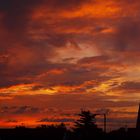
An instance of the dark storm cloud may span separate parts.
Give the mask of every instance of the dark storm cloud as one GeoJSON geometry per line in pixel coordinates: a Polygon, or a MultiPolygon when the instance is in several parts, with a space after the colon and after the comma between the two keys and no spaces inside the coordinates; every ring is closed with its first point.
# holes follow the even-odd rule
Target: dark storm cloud
{"type": "MultiPolygon", "coordinates": [[[[27,25],[33,10],[43,4],[45,4],[47,9],[52,9],[54,8],[59,10],[61,9],[74,8],[86,2],[83,0],[76,0],[78,1],[72,0],[66,0],[68,1],[62,0],[51,0],[53,1],[45,0],[23,0],[25,1],[19,0],[0,0],[0,11],[3,15],[4,13],[3,22],[4,25],[8,30],[17,31],[17,32],[24,29],[27,25]]],[[[91,0],[87,0],[89,1],[91,0]]]]}
{"type": "Polygon", "coordinates": [[[69,122],[74,122],[74,119],[70,118],[66,118],[58,119],[48,118],[44,118],[38,121],[39,122],[60,122],[64,123],[69,122]]]}
{"type": "Polygon", "coordinates": [[[97,82],[93,84],[95,84],[102,81],[102,82],[112,78],[112,76],[101,76],[100,74],[105,72],[108,70],[105,68],[101,68],[95,67],[87,68],[83,67],[83,68],[78,65],[72,64],[60,64],[59,67],[57,63],[55,66],[57,68],[58,68],[63,71],[63,70],[65,71],[61,74],[51,74],[45,75],[40,79],[40,83],[47,85],[47,83],[51,86],[60,86],[58,85],[65,86],[78,86],[82,84],[87,81],[95,80],[97,82]]]}
{"type": "Polygon", "coordinates": [[[118,59],[123,59],[120,61],[127,62],[125,61],[130,61],[132,60],[128,58],[131,56],[136,62],[138,57],[139,59],[139,53],[138,53],[140,48],[139,45],[140,33],[139,35],[140,28],[139,24],[140,22],[139,20],[135,20],[135,18],[130,17],[132,18],[122,18],[118,19],[115,24],[113,23],[109,23],[115,25],[111,28],[114,28],[115,31],[111,34],[98,34],[94,39],[98,46],[98,48],[103,55],[105,55],[105,54],[112,57],[113,60],[113,58],[118,59]]]}
{"type": "Polygon", "coordinates": [[[15,112],[12,113],[17,114],[30,113],[38,113],[39,111],[39,109],[35,107],[25,106],[21,106],[23,107],[19,107],[15,112]]]}
{"type": "Polygon", "coordinates": [[[39,108],[35,107],[27,106],[2,106],[1,109],[1,113],[6,114],[10,114],[8,113],[13,114],[19,115],[22,114],[32,114],[40,112],[39,108]]]}
{"type": "Polygon", "coordinates": [[[31,13],[31,11],[34,7],[39,5],[41,2],[42,1],[34,0],[23,0],[25,1],[19,0],[0,0],[0,12],[4,14],[3,21],[4,26],[9,30],[11,30],[15,32],[16,31],[18,31],[22,29],[26,26],[29,17],[28,17],[31,13]]]}
{"type": "Polygon", "coordinates": [[[79,60],[78,63],[83,64],[88,64],[93,63],[94,65],[94,63],[98,64],[96,63],[100,64],[108,61],[109,60],[110,60],[108,56],[96,56],[92,57],[86,57],[79,60]]]}
{"type": "Polygon", "coordinates": [[[127,51],[140,51],[140,47],[138,46],[140,38],[140,21],[136,19],[128,18],[127,18],[121,22],[119,28],[118,26],[118,31],[116,35],[116,50],[124,52],[127,51]]]}
{"type": "Polygon", "coordinates": [[[12,119],[10,119],[4,122],[8,123],[18,123],[18,120],[12,119]]]}
{"type": "Polygon", "coordinates": [[[31,60],[32,63],[28,62],[27,63],[25,66],[20,68],[21,69],[15,68],[13,69],[15,70],[8,70],[8,66],[7,68],[7,72],[3,71],[1,74],[2,81],[0,81],[1,85],[1,87],[6,87],[10,86],[24,83],[25,84],[32,83],[33,79],[34,80],[39,83],[44,84],[33,88],[33,90],[36,90],[45,87],[43,88],[50,86],[56,86],[60,85],[65,86],[74,86],[83,84],[85,81],[96,80],[97,83],[103,81],[105,81],[113,77],[111,76],[100,76],[100,74],[105,72],[107,71],[106,67],[104,68],[98,68],[97,64],[99,61],[99,65],[103,63],[104,62],[106,57],[102,56],[104,57],[100,56],[102,57],[98,57],[84,58],[80,60],[79,60],[78,64],[61,63],[53,63],[43,60],[42,57],[37,60],[33,61],[31,60]],[[93,65],[95,62],[96,66],[88,68],[80,66],[81,65],[86,63],[88,60],[88,64],[90,63],[89,61],[92,61],[93,65]],[[54,70],[58,70],[63,72],[60,74],[50,73],[54,70]],[[45,75],[40,78],[35,78],[39,75],[44,73],[46,73],[45,75]],[[99,60],[98,62],[96,61],[99,60]]]}
{"type": "Polygon", "coordinates": [[[114,90],[121,90],[119,91],[124,90],[125,90],[127,95],[127,93],[139,93],[140,91],[140,82],[128,81],[121,83],[121,85],[113,89],[114,90]]]}
{"type": "Polygon", "coordinates": [[[74,8],[90,1],[79,1],[70,0],[66,1],[62,0],[44,1],[34,0],[27,0],[23,1],[17,0],[9,1],[11,0],[0,0],[0,10],[4,15],[2,20],[3,20],[4,25],[9,31],[14,30],[13,35],[18,30],[23,38],[19,40],[13,37],[13,39],[10,38],[9,34],[4,35],[6,38],[3,42],[3,37],[2,39],[1,48],[6,48],[7,53],[10,54],[7,58],[1,58],[5,61],[0,63],[1,81],[1,87],[14,85],[24,83],[32,83],[36,76],[55,68],[67,69],[65,73],[61,75],[48,75],[38,82],[47,83],[48,80],[50,84],[55,85],[61,84],[66,85],[70,85],[81,84],[85,81],[95,79],[101,81],[101,79],[107,79],[110,77],[101,77],[100,75],[108,70],[109,66],[105,68],[95,68],[100,64],[106,63],[110,60],[117,59],[116,56],[112,56],[112,54],[117,53],[118,59],[120,58],[119,54],[125,51],[139,50],[139,47],[137,46],[140,34],[139,33],[139,21],[133,19],[122,18],[114,23],[110,18],[109,20],[105,19],[99,21],[95,18],[82,17],[67,19],[69,20],[61,19],[54,21],[54,26],[53,27],[47,18],[47,11],[46,16],[43,20],[43,24],[39,19],[38,23],[32,21],[31,16],[33,11],[44,4],[48,9],[54,9],[55,6],[56,9],[61,11],[61,9],[65,10],[68,8],[74,8]],[[79,43],[87,42],[87,40],[93,43],[97,44],[97,49],[104,53],[110,49],[111,51],[111,57],[106,58],[103,56],[95,58],[84,58],[78,61],[78,65],[67,64],[67,66],[58,63],[52,64],[46,60],[56,55],[55,52],[58,47],[65,47],[66,43],[74,40],[77,47],[79,43]],[[36,30],[36,26],[39,26],[39,30],[43,29],[41,36],[38,32],[34,33],[42,37],[40,38],[33,39],[28,36],[25,28],[29,26],[28,21],[32,22],[33,30],[36,30]],[[57,29],[57,27],[64,30],[65,29],[81,29],[88,27],[89,33],[76,33],[76,31],[72,33],[67,33],[59,31],[55,31],[54,28],[57,29]],[[113,25],[118,30],[113,35],[103,34],[100,33],[111,26],[109,25],[113,25]],[[82,63],[91,63],[95,64],[94,68],[83,68],[79,66],[82,63]],[[24,48],[28,48],[25,52],[20,46],[19,48],[20,44],[24,48]],[[33,52],[27,56],[26,57],[27,52],[33,52]],[[16,48],[12,53],[11,48],[16,48]],[[103,44],[100,47],[100,41],[103,44]],[[103,27],[102,23],[106,23],[103,27]],[[70,67],[77,67],[75,69],[70,67]],[[92,33],[97,33],[97,37],[95,34],[92,33]],[[9,37],[11,40],[13,41],[9,41],[9,37]],[[16,50],[22,50],[16,52],[16,50]],[[26,36],[22,36],[23,34],[26,36]],[[106,46],[106,42],[108,43],[106,46]]]}

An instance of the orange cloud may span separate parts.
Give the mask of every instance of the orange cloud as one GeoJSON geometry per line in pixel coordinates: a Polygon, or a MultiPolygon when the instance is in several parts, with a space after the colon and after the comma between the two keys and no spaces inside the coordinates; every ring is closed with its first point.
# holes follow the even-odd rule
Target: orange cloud
{"type": "MultiPolygon", "coordinates": [[[[107,0],[57,0],[38,0],[21,2],[8,0],[0,5],[0,40],[1,44],[0,51],[0,97],[1,105],[18,106],[23,106],[18,108],[14,107],[12,108],[8,107],[8,110],[16,109],[16,113],[21,111],[22,117],[18,114],[13,114],[13,111],[7,111],[7,117],[10,118],[12,116],[11,120],[4,120],[0,125],[7,127],[22,123],[33,126],[39,123],[35,121],[47,118],[46,117],[46,112],[42,110],[36,113],[37,118],[33,116],[29,117],[24,117],[27,115],[32,115],[31,110],[36,110],[36,109],[28,106],[38,106],[43,108],[48,107],[53,107],[58,109],[66,110],[70,109],[72,115],[74,109],[86,108],[94,109],[105,107],[112,109],[113,114],[110,124],[116,121],[114,116],[118,113],[117,121],[118,121],[126,117],[132,119],[136,113],[136,102],[139,98],[140,64],[139,66],[140,52],[139,46],[140,42],[140,26],[139,13],[140,5],[138,0],[129,1],[127,0],[107,0]]],[[[50,116],[56,121],[57,118],[53,118],[56,115],[60,116],[58,119],[62,119],[63,113],[59,114],[60,110],[56,113],[53,109],[50,116]]]]}

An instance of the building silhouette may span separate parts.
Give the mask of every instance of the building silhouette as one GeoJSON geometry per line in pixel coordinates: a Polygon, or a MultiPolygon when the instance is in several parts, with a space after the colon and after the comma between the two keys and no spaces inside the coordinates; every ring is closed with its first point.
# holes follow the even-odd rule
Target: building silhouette
{"type": "Polygon", "coordinates": [[[134,128],[128,128],[126,132],[127,139],[130,140],[128,139],[133,140],[131,139],[136,140],[140,140],[140,103],[138,109],[136,124],[136,127],[134,128]]]}
{"type": "Polygon", "coordinates": [[[139,105],[138,114],[137,118],[136,129],[140,129],[140,103],[139,105]]]}

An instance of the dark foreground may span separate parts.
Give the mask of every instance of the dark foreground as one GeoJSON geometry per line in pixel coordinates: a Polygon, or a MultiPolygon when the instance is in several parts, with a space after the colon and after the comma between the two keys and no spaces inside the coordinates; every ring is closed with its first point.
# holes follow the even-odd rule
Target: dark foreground
{"type": "Polygon", "coordinates": [[[95,132],[81,131],[70,131],[63,127],[50,127],[46,128],[38,128],[32,129],[28,128],[24,128],[6,129],[0,129],[0,140],[140,140],[140,130],[132,129],[127,130],[127,133],[125,129],[123,129],[123,128],[109,133],[105,133],[102,131],[95,132]]]}
{"type": "Polygon", "coordinates": [[[66,128],[65,124],[55,125],[49,125],[51,126],[44,125],[38,126],[38,127],[33,129],[22,126],[17,127],[14,129],[0,129],[0,140],[140,140],[140,127],[129,129],[122,128],[118,130],[110,132],[111,133],[105,133],[106,129],[106,127],[104,127],[104,132],[102,129],[98,128],[96,124],[95,119],[96,114],[92,114],[90,111],[86,111],[82,110],[81,111],[78,115],[79,115],[79,119],[75,121],[74,129],[73,127],[71,130],[71,131],[66,128]]]}

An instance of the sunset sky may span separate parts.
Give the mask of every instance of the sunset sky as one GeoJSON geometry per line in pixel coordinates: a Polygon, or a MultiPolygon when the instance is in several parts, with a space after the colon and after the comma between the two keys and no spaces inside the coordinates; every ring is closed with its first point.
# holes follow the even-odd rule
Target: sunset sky
{"type": "MultiPolygon", "coordinates": [[[[32,127],[41,124],[46,124],[62,122],[71,123],[81,108],[90,110],[94,112],[101,112],[105,110],[109,110],[108,117],[108,126],[110,129],[127,125],[130,126],[135,126],[138,104],[140,101],[140,0],[0,0],[0,127],[11,127],[22,124],[32,127]]],[[[102,126],[102,119],[99,119],[99,122],[102,126]]]]}

